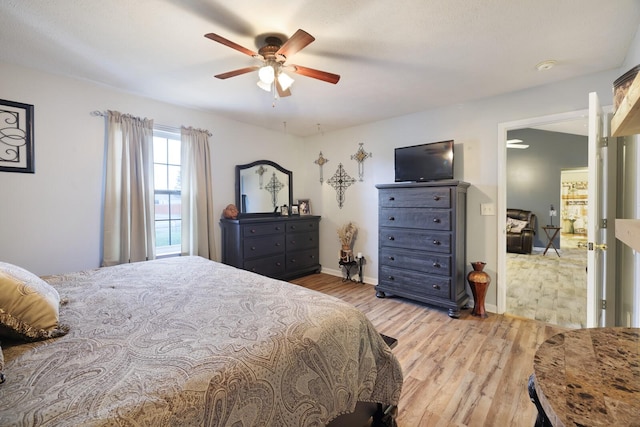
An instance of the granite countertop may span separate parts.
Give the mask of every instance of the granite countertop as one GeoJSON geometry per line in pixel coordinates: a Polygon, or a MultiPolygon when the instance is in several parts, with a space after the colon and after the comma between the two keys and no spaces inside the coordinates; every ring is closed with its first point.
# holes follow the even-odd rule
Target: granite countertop
{"type": "Polygon", "coordinates": [[[535,388],[542,406],[554,427],[571,426],[638,426],[640,422],[640,329],[628,328],[595,328],[591,329],[580,329],[555,335],[543,343],[537,351],[534,360],[535,388]]]}

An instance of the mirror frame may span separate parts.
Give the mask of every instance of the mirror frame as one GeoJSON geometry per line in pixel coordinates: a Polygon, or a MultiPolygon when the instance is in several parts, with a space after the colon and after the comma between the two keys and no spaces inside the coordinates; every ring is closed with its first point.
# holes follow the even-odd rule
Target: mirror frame
{"type": "Polygon", "coordinates": [[[286,169],[274,162],[269,160],[258,160],[247,164],[236,165],[236,181],[235,185],[236,195],[236,206],[239,212],[238,217],[269,215],[276,216],[280,215],[280,210],[267,212],[242,212],[241,195],[241,171],[260,165],[268,165],[287,175],[289,180],[288,187],[289,188],[288,195],[288,206],[291,207],[293,200],[293,175],[292,171],[286,169]]]}

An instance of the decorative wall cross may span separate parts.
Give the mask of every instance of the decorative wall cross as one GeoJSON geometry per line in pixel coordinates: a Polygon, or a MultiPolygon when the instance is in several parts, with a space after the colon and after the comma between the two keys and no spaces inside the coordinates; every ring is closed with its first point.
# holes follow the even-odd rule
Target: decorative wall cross
{"type": "Polygon", "coordinates": [[[255,173],[259,175],[259,188],[262,189],[263,187],[263,176],[266,171],[269,170],[262,165],[259,165],[261,166],[257,169],[256,169],[255,173]]]}
{"type": "Polygon", "coordinates": [[[278,199],[277,195],[280,190],[286,186],[279,181],[274,171],[272,176],[268,183],[264,188],[271,193],[272,205],[274,208],[278,206],[278,199]]]}
{"type": "Polygon", "coordinates": [[[323,183],[323,167],[329,160],[323,157],[322,151],[321,153],[320,151],[318,159],[313,162],[319,166],[320,179],[320,183],[323,183]]]}
{"type": "Polygon", "coordinates": [[[356,153],[350,157],[352,160],[356,160],[358,163],[359,181],[363,181],[363,176],[364,170],[363,166],[364,160],[371,157],[373,153],[368,153],[364,151],[363,147],[363,143],[359,143],[359,147],[356,153]]]}
{"type": "Polygon", "coordinates": [[[336,199],[337,199],[339,208],[342,208],[345,200],[345,192],[348,187],[356,182],[356,180],[348,175],[344,169],[342,163],[340,163],[336,172],[327,182],[336,190],[336,199]]]}

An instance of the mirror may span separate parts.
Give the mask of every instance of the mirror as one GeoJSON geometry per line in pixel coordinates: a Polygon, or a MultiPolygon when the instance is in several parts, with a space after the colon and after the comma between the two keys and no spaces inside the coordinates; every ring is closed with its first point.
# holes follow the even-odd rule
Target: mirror
{"type": "Polygon", "coordinates": [[[291,206],[293,200],[292,181],[292,172],[269,160],[259,160],[251,163],[236,166],[236,204],[240,214],[272,214],[280,212],[280,207],[284,205],[291,206]]]}

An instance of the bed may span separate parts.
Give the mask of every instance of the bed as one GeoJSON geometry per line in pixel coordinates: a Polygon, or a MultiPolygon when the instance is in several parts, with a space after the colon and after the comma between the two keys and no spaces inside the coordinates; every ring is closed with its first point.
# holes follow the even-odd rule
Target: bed
{"type": "MultiPolygon", "coordinates": [[[[1,337],[6,381],[0,385],[0,425],[31,426],[308,426],[340,425],[356,425],[347,417],[357,409],[375,410],[377,423],[384,412],[397,405],[403,381],[400,365],[371,323],[354,306],[320,293],[198,257],[179,257],[129,264],[43,278],[60,297],[59,321],[52,338],[29,342],[1,337]]],[[[387,415],[385,423],[395,422],[387,415]]]]}

